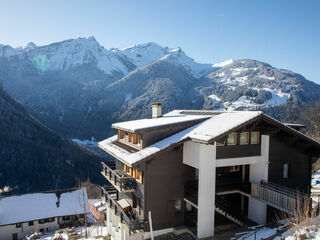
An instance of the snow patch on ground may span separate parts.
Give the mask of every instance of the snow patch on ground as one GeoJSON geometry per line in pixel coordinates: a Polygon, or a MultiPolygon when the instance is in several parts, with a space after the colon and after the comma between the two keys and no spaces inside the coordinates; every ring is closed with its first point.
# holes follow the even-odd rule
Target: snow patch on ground
{"type": "Polygon", "coordinates": [[[212,104],[215,104],[221,101],[221,99],[217,96],[213,94],[209,96],[208,97],[212,99],[212,104]]]}
{"type": "Polygon", "coordinates": [[[275,80],[275,77],[269,77],[265,75],[259,75],[258,77],[265,79],[271,80],[275,80]]]}
{"type": "Polygon", "coordinates": [[[132,93],[128,93],[125,99],[125,102],[127,102],[131,100],[132,98],[132,93]]]}
{"type": "Polygon", "coordinates": [[[76,143],[82,146],[87,147],[98,147],[98,143],[93,136],[92,138],[91,136],[91,140],[82,140],[74,138],[72,139],[71,140],[76,143]]]}
{"type": "MultiPolygon", "coordinates": [[[[107,227],[105,226],[92,226],[88,227],[80,227],[76,228],[76,232],[79,234],[79,238],[77,238],[75,239],[82,240],[104,240],[104,236],[105,238],[108,234],[107,233],[107,227]],[[86,236],[87,234],[87,238],[86,236]]],[[[51,240],[55,237],[62,237],[63,239],[64,240],[69,240],[68,234],[65,232],[59,234],[57,233],[46,234],[46,235],[40,237],[41,240],[51,240]]]]}

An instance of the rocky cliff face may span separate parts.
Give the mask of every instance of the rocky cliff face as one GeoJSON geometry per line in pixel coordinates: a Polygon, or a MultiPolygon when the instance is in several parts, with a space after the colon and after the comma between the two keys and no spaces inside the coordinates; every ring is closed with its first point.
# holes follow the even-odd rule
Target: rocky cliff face
{"type": "Polygon", "coordinates": [[[0,77],[6,91],[24,104],[29,112],[42,122],[60,134],[69,138],[89,139],[93,137],[99,140],[105,138],[111,134],[110,126],[112,122],[151,116],[150,102],[159,101],[163,103],[164,112],[179,108],[190,109],[214,109],[218,110],[249,109],[260,109],[276,117],[285,118],[281,109],[286,108],[287,104],[296,105],[315,101],[320,98],[320,86],[291,71],[277,69],[268,64],[248,59],[234,61],[230,60],[220,64],[199,64],[189,57],[179,48],[170,49],[154,43],[149,43],[137,45],[124,49],[113,49],[107,50],[92,37],[87,39],[74,39],[39,47],[32,44],[27,48],[6,50],[6,54],[0,54],[0,77]]]}
{"type": "Polygon", "coordinates": [[[4,92],[0,86],[0,192],[11,189],[13,193],[21,193],[73,187],[77,185],[80,181],[89,178],[94,182],[102,184],[103,180],[100,176],[99,162],[101,158],[95,154],[57,135],[25,111],[24,107],[4,92]]]}

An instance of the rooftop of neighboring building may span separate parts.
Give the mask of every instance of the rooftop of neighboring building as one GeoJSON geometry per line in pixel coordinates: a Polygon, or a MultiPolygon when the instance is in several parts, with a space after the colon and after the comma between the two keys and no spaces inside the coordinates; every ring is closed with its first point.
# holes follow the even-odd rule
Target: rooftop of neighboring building
{"type": "Polygon", "coordinates": [[[68,192],[63,191],[43,193],[34,193],[5,197],[0,200],[0,226],[19,223],[55,217],[77,215],[82,214],[89,213],[89,209],[86,188],[82,188],[77,190],[67,191],[68,192]]]}

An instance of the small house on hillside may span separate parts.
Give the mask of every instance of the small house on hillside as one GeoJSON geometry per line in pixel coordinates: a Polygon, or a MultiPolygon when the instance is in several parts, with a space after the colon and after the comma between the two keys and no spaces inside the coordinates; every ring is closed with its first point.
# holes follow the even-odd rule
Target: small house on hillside
{"type": "Polygon", "coordinates": [[[1,240],[16,240],[24,238],[28,234],[32,233],[36,231],[43,232],[49,232],[54,231],[66,225],[72,225],[78,221],[83,223],[86,216],[90,211],[89,209],[86,188],[75,190],[59,191],[43,193],[35,193],[20,195],[6,197],[0,200],[0,232],[1,240]]]}

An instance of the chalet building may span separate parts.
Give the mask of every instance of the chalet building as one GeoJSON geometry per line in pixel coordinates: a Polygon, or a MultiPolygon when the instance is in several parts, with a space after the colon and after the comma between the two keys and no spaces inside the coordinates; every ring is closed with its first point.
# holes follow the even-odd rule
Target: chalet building
{"type": "Polygon", "coordinates": [[[107,203],[106,218],[107,229],[113,239],[121,240],[150,238],[150,219],[154,236],[183,229],[190,229],[199,239],[213,236],[219,225],[229,221],[244,227],[253,223],[264,224],[273,219],[277,210],[292,214],[299,201],[310,201],[311,175],[312,164],[320,155],[320,144],[298,131],[304,126],[284,124],[258,111],[232,111],[224,112],[197,110],[176,110],[161,116],[161,104],[157,103],[152,105],[152,119],[145,119],[116,123],[111,126],[118,134],[100,142],[99,147],[115,158],[115,165],[102,163],[102,173],[112,186],[102,188],[103,200],[107,203]]]}
{"type": "Polygon", "coordinates": [[[71,225],[78,221],[83,222],[86,215],[90,212],[89,209],[86,189],[84,188],[77,190],[61,191],[42,193],[35,193],[5,197],[0,200],[0,240],[14,240],[23,239],[27,236],[35,232],[43,232],[41,233],[51,232],[63,227],[71,225]]]}

